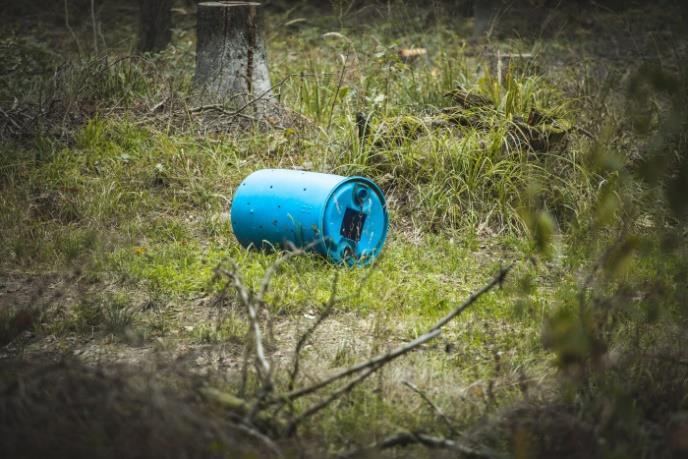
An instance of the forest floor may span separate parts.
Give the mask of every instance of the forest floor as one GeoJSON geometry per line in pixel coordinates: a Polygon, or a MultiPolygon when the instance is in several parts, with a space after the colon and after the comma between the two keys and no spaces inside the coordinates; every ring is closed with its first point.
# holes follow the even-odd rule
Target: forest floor
{"type": "MultiPolygon", "coordinates": [[[[619,213],[624,196],[605,192],[610,162],[631,163],[640,156],[641,143],[629,127],[625,87],[642,62],[656,62],[674,70],[687,50],[676,11],[631,6],[619,13],[597,5],[583,17],[566,8],[530,11],[529,22],[505,16],[490,37],[471,38],[472,19],[443,14],[443,8],[342,7],[323,15],[304,5],[289,10],[273,4],[266,12],[266,39],[271,76],[287,116],[257,123],[195,109],[191,83],[195,60],[194,9],[177,4],[172,45],[157,55],[133,56],[137,8],[126,2],[99,2],[95,35],[85,0],[69,2],[73,9],[66,18],[62,4],[40,9],[24,4],[3,19],[0,52],[6,68],[1,77],[0,164],[0,355],[3,383],[33,378],[36,367],[53,363],[108,372],[118,368],[145,375],[182,394],[182,410],[200,403],[199,388],[211,387],[252,398],[261,388],[254,374],[244,372],[251,323],[236,294],[216,271],[235,262],[244,285],[257,290],[266,271],[283,255],[243,249],[232,234],[228,211],[234,189],[246,175],[260,168],[275,167],[367,176],[379,183],[388,198],[391,227],[383,253],[370,268],[346,268],[307,253],[282,263],[271,281],[261,322],[276,385],[286,387],[299,337],[322,315],[336,285],[336,306],[302,348],[297,388],[417,338],[506,266],[515,263],[503,285],[483,295],[473,307],[445,327],[441,336],[394,362],[301,426],[297,440],[278,445],[313,451],[312,457],[332,455],[374,442],[400,430],[460,438],[472,446],[488,445],[497,455],[551,457],[568,449],[579,453],[603,447],[591,432],[597,432],[565,409],[545,415],[558,440],[534,442],[538,429],[521,410],[566,399],[567,375],[560,372],[562,351],[578,353],[576,340],[553,344],[543,332],[563,307],[575,305],[604,246],[587,238],[592,226],[619,213]],[[455,92],[459,86],[486,98],[489,107],[464,107],[455,92]],[[358,112],[370,115],[369,136],[361,140],[355,121],[358,112]],[[427,55],[408,61],[399,57],[400,48],[427,48],[427,55]],[[600,143],[616,153],[595,158],[600,143]]],[[[654,258],[650,263],[623,265],[620,279],[655,279],[671,260],[654,258]]],[[[414,448],[389,451],[391,457],[435,457],[433,452],[414,448]]],[[[635,228],[653,227],[656,218],[651,212],[633,216],[635,228]]],[[[615,365],[615,347],[602,355],[603,365],[615,365]]]]}

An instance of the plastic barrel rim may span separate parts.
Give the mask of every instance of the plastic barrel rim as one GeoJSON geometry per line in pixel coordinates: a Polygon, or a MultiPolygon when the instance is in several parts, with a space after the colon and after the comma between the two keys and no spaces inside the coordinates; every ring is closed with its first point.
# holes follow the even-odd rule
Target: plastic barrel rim
{"type": "Polygon", "coordinates": [[[239,185],[232,200],[231,215],[232,228],[239,242],[245,246],[265,247],[294,245],[298,247],[310,247],[335,262],[345,262],[349,264],[367,264],[378,256],[384,244],[387,232],[388,218],[383,193],[373,181],[363,177],[349,177],[311,172],[276,169],[264,169],[252,173],[239,185]]]}
{"type": "Polygon", "coordinates": [[[374,182],[364,177],[356,176],[343,179],[332,191],[327,198],[321,219],[324,239],[328,241],[334,241],[327,246],[336,248],[326,255],[336,262],[345,262],[350,265],[355,264],[368,264],[378,256],[384,244],[388,225],[388,217],[383,193],[374,182]]]}

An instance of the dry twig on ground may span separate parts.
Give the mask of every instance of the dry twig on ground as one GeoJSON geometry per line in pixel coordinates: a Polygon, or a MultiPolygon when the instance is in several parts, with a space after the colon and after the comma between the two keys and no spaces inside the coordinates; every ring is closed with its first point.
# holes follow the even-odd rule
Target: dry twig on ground
{"type": "MultiPolygon", "coordinates": [[[[235,263],[230,270],[218,267],[216,273],[226,277],[237,292],[241,302],[248,312],[254,341],[255,367],[261,383],[261,389],[258,396],[244,420],[249,426],[260,413],[271,407],[277,407],[275,415],[285,406],[291,406],[290,414],[291,419],[283,433],[287,437],[295,435],[298,428],[303,422],[351,391],[370,376],[395,359],[412,351],[441,334],[442,328],[476,302],[480,297],[502,283],[514,264],[501,269],[493,279],[454,308],[421,336],[392,350],[340,371],[312,385],[294,389],[295,382],[299,369],[299,355],[304,345],[315,330],[330,313],[336,302],[336,288],[337,276],[335,275],[331,295],[322,314],[297,341],[292,369],[289,374],[287,393],[275,394],[270,365],[263,346],[258,314],[258,309],[266,307],[264,298],[269,288],[271,279],[281,263],[293,257],[304,253],[306,249],[297,249],[289,252],[267,268],[257,292],[246,287],[237,275],[238,269],[235,263]],[[293,402],[297,399],[317,393],[322,389],[350,376],[356,376],[294,416],[293,402]]],[[[403,433],[389,438],[371,448],[383,449],[415,443],[434,448],[446,448],[456,450],[473,457],[489,457],[452,440],[415,433],[403,433]]],[[[441,410],[414,386],[407,382],[410,388],[420,394],[446,422],[452,434],[456,436],[456,431],[441,410]]]]}

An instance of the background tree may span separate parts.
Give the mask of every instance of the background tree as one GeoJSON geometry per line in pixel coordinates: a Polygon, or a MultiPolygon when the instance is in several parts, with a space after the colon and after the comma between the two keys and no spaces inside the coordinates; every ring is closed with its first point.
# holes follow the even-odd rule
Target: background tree
{"type": "Polygon", "coordinates": [[[172,0],[141,0],[140,5],[140,18],[138,42],[138,50],[141,52],[156,52],[162,50],[169,44],[171,37],[171,14],[172,0]]]}

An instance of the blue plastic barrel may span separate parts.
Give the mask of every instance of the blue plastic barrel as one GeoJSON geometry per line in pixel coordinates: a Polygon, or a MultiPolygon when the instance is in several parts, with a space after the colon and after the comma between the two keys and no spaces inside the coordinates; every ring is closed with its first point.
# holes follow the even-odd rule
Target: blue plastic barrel
{"type": "Polygon", "coordinates": [[[388,217],[383,193],[375,183],[365,177],[347,177],[320,173],[278,169],[265,169],[254,172],[244,179],[235,192],[230,212],[233,231],[241,245],[248,247],[287,247],[292,244],[297,247],[307,247],[320,253],[336,263],[345,261],[349,264],[367,264],[379,255],[386,237],[388,225],[388,217]]]}

